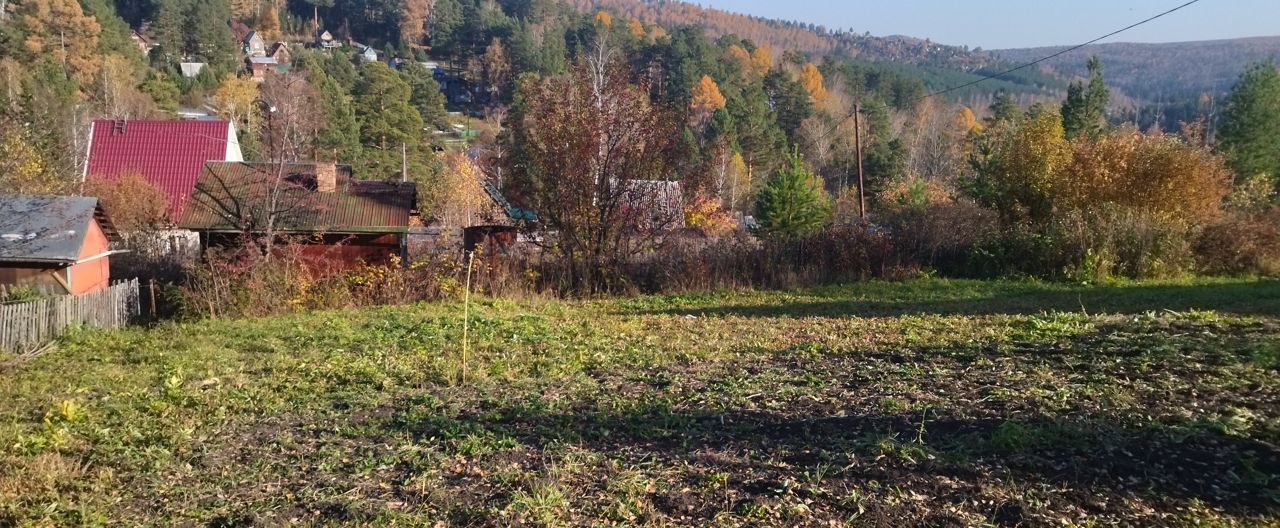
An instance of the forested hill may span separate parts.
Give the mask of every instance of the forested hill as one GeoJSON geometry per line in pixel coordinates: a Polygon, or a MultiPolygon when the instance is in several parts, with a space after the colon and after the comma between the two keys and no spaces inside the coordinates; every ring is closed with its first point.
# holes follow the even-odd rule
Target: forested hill
{"type": "MultiPolygon", "coordinates": [[[[1206,93],[1220,95],[1230,89],[1247,64],[1261,60],[1280,59],[1280,36],[1156,44],[1114,43],[1089,46],[1063,55],[1047,62],[1046,71],[1072,77],[1085,75],[1086,59],[1095,54],[1102,58],[1107,81],[1127,95],[1145,103],[1193,100],[1206,93]]],[[[991,55],[1013,62],[1029,61],[1063,50],[1065,46],[991,51],[991,55]]]]}
{"type": "Polygon", "coordinates": [[[731,34],[779,49],[792,50],[814,55],[828,55],[837,54],[869,60],[887,60],[912,64],[938,66],[964,70],[975,70],[984,66],[989,59],[964,47],[941,45],[928,40],[897,36],[891,37],[880,37],[812,24],[763,18],[711,8],[676,0],[567,0],[576,8],[583,11],[609,10],[652,24],[671,26],[694,24],[703,26],[710,35],[717,36],[731,34]]]}
{"type": "MultiPolygon", "coordinates": [[[[904,36],[874,36],[849,29],[829,28],[821,25],[765,18],[711,8],[676,0],[565,0],[582,12],[608,11],[646,23],[670,28],[685,25],[698,25],[713,37],[732,35],[770,46],[780,55],[785,51],[799,52],[815,58],[822,57],[843,58],[864,65],[875,64],[877,69],[888,68],[898,74],[920,79],[928,89],[935,90],[967,84],[989,74],[1007,69],[1008,63],[988,53],[962,46],[942,45],[927,39],[904,36]]],[[[978,94],[988,94],[998,91],[1038,94],[1055,93],[1065,89],[1067,83],[1058,76],[1034,70],[1025,70],[952,93],[952,97],[963,99],[978,94]]]]}

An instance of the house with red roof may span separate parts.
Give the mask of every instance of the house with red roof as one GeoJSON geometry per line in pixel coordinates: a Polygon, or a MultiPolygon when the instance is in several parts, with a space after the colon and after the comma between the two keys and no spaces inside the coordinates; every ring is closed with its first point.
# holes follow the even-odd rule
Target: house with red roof
{"type": "Polygon", "coordinates": [[[141,174],[148,182],[162,192],[168,200],[170,218],[175,221],[179,218],[206,163],[210,161],[244,161],[233,122],[217,120],[97,120],[91,126],[87,161],[83,178],[88,181],[110,181],[124,174],[132,172],[141,174]]]}

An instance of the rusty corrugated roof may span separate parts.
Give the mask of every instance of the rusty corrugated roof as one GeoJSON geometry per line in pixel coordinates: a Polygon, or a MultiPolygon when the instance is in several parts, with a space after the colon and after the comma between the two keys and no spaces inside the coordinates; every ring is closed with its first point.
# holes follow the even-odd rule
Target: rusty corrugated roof
{"type": "Polygon", "coordinates": [[[340,168],[335,192],[316,191],[315,164],[278,164],[255,162],[211,162],[206,164],[178,223],[179,227],[199,231],[244,232],[261,232],[274,210],[278,231],[288,233],[407,233],[416,195],[416,186],[410,183],[356,180],[351,177],[349,167],[340,168]],[[281,177],[274,207],[270,199],[278,168],[281,177]]]}

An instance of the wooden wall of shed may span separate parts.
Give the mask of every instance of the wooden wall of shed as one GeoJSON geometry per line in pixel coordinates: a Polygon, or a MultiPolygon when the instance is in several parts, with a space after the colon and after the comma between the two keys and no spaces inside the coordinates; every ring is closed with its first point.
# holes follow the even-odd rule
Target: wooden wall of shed
{"type": "MultiPolygon", "coordinates": [[[[70,272],[72,293],[79,294],[97,291],[107,288],[110,284],[109,257],[101,257],[94,260],[72,266],[70,272]]],[[[109,251],[109,241],[105,233],[95,220],[91,220],[85,241],[78,256],[81,259],[86,259],[104,254],[109,251]]]]}

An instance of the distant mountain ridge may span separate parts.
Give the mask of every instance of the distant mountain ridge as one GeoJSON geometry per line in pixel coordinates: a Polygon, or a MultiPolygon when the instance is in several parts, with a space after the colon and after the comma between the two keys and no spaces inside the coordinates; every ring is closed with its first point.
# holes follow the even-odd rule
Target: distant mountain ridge
{"type": "MultiPolygon", "coordinates": [[[[920,77],[931,90],[962,85],[1069,48],[1064,46],[993,50],[938,44],[928,39],[902,35],[877,36],[802,22],[772,19],[727,11],[678,0],[567,0],[569,4],[582,11],[608,10],[649,23],[670,27],[688,24],[701,25],[712,37],[731,34],[782,50],[792,50],[815,56],[836,56],[856,61],[887,63],[901,73],[920,77]]],[[[1273,58],[1280,62],[1280,36],[1155,44],[1115,43],[1092,45],[1065,54],[1033,68],[1000,77],[952,94],[956,98],[1003,90],[1057,97],[1062,95],[1067,80],[1084,76],[1087,59],[1094,53],[1102,57],[1107,81],[1117,93],[1117,105],[1136,106],[1155,104],[1192,104],[1204,94],[1214,97],[1227,92],[1248,63],[1273,58]]]]}
{"type": "MultiPolygon", "coordinates": [[[[829,56],[860,62],[880,63],[902,74],[919,77],[929,89],[937,90],[980,80],[982,75],[1001,71],[1010,66],[988,53],[966,47],[938,44],[928,39],[902,35],[876,36],[801,22],[772,19],[711,8],[677,0],[566,0],[573,8],[586,12],[605,10],[644,22],[670,28],[683,25],[700,25],[712,38],[731,34],[773,48],[778,56],[785,50],[793,50],[816,57],[829,56]]],[[[985,91],[1003,90],[1044,95],[1061,92],[1066,86],[1061,79],[1034,70],[1017,73],[953,94],[958,97],[985,91]]]]}
{"type": "MultiPolygon", "coordinates": [[[[1043,70],[1070,78],[1085,76],[1087,58],[1096,54],[1102,59],[1107,82],[1141,103],[1195,100],[1203,94],[1221,95],[1233,86],[1239,75],[1249,63],[1271,59],[1280,60],[1280,36],[1203,41],[1150,44],[1144,43],[1113,43],[1090,45],[1045,62],[1043,70]]],[[[1012,62],[1029,62],[1069,48],[1069,46],[990,50],[992,56],[1012,62]]]]}

